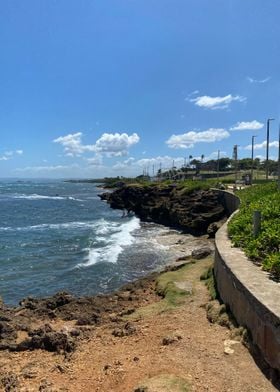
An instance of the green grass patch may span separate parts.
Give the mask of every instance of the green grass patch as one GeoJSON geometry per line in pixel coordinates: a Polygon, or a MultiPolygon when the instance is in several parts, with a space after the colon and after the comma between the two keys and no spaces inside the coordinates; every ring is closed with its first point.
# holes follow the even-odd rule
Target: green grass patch
{"type": "Polygon", "coordinates": [[[242,248],[247,256],[254,261],[261,264],[263,268],[271,273],[274,278],[280,279],[280,193],[275,182],[258,185],[242,190],[237,193],[241,200],[240,212],[233,217],[229,223],[228,228],[229,235],[233,242],[234,246],[242,248]],[[257,210],[261,212],[261,229],[256,238],[253,234],[253,212],[257,210]]]}
{"type": "Polygon", "coordinates": [[[216,283],[214,275],[214,270],[213,266],[212,266],[207,269],[201,274],[200,279],[201,280],[205,281],[205,283],[208,289],[211,299],[213,300],[218,298],[218,293],[216,287],[216,283]]]}
{"type": "Polygon", "coordinates": [[[158,278],[156,282],[156,290],[157,294],[163,297],[167,303],[171,306],[177,306],[183,303],[185,298],[190,293],[186,290],[182,289],[177,286],[175,282],[184,282],[187,278],[187,273],[191,265],[188,264],[175,271],[171,271],[161,274],[158,278]]]}
{"type": "Polygon", "coordinates": [[[190,295],[189,291],[181,289],[177,287],[175,282],[183,282],[188,280],[189,269],[191,265],[187,264],[175,271],[171,271],[160,274],[156,281],[156,293],[163,298],[159,301],[154,303],[137,309],[134,313],[126,317],[128,320],[135,319],[142,317],[147,317],[162,313],[168,311],[170,311],[181,305],[185,302],[186,297],[190,295]]]}

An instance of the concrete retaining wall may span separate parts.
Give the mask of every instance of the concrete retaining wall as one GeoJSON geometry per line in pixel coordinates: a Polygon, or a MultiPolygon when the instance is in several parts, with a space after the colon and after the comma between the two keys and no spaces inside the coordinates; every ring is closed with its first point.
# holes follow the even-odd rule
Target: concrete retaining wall
{"type": "MultiPolygon", "coordinates": [[[[238,323],[243,326],[247,327],[251,333],[253,341],[259,348],[268,364],[272,367],[280,371],[280,284],[269,280],[267,274],[251,262],[247,258],[241,250],[237,248],[233,248],[227,234],[227,224],[226,222],[216,234],[215,243],[215,258],[214,269],[218,291],[223,302],[229,306],[238,323]]],[[[234,205],[232,198],[239,199],[233,194],[230,196],[226,196],[225,200],[229,200],[229,209],[234,205]]],[[[236,205],[240,204],[238,199],[236,205]]]]}

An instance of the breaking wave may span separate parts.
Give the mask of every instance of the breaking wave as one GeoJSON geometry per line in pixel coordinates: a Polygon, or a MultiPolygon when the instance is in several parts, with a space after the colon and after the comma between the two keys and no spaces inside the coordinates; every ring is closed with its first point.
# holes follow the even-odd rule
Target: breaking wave
{"type": "Polygon", "coordinates": [[[69,200],[80,201],[84,201],[70,196],[61,196],[57,195],[53,196],[46,195],[32,194],[29,195],[23,194],[19,195],[15,195],[11,197],[14,199],[18,199],[35,200],[69,200]]]}
{"type": "Polygon", "coordinates": [[[135,238],[132,234],[135,230],[140,229],[140,220],[134,216],[133,218],[120,225],[116,223],[109,222],[104,219],[99,220],[96,224],[95,233],[95,241],[93,245],[95,247],[90,247],[85,249],[88,253],[84,263],[79,263],[76,267],[87,267],[95,264],[99,262],[107,262],[116,263],[120,254],[123,252],[124,248],[130,246],[135,242],[135,238]]]}

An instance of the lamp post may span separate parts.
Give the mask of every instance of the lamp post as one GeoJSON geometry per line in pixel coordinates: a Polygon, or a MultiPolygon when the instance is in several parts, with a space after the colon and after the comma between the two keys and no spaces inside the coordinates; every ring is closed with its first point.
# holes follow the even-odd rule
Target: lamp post
{"type": "Polygon", "coordinates": [[[278,188],[280,191],[280,123],[279,125],[279,132],[278,147],[278,188]]]}
{"type": "Polygon", "coordinates": [[[238,161],[237,163],[238,155],[238,145],[234,145],[233,152],[233,157],[235,164],[235,186],[237,182],[238,168],[238,161]]]}
{"type": "Polygon", "coordinates": [[[268,180],[268,167],[269,151],[269,137],[270,125],[270,121],[271,121],[275,120],[273,118],[269,118],[268,120],[267,118],[267,133],[266,150],[266,180],[268,180]]]}
{"type": "Polygon", "coordinates": [[[220,162],[220,150],[218,150],[217,163],[217,183],[219,180],[219,176],[220,162]]]}
{"type": "Polygon", "coordinates": [[[251,160],[252,158],[251,167],[251,186],[253,183],[253,176],[254,160],[254,141],[255,137],[256,137],[258,136],[254,135],[252,137],[252,145],[251,160]]]}

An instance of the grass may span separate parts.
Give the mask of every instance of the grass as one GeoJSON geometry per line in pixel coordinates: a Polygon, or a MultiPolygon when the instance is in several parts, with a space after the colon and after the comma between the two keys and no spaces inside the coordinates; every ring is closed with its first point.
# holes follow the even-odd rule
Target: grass
{"type": "MultiPolygon", "coordinates": [[[[195,287],[202,272],[206,270],[207,271],[213,263],[212,257],[208,257],[197,262],[190,259],[190,262],[181,266],[174,271],[163,272],[156,278],[156,292],[161,298],[161,300],[146,306],[138,308],[135,312],[128,316],[126,316],[126,319],[131,320],[142,318],[151,317],[166,312],[175,310],[186,302],[186,299],[193,295],[195,287]],[[186,290],[180,288],[180,283],[184,287],[185,283],[187,283],[186,290]]],[[[211,285],[210,283],[211,279],[209,279],[209,290],[211,285]]]]}
{"type": "Polygon", "coordinates": [[[211,266],[200,276],[200,280],[204,280],[209,292],[210,296],[212,300],[218,299],[218,294],[214,275],[214,271],[213,266],[211,266]]]}
{"type": "Polygon", "coordinates": [[[168,311],[172,310],[183,304],[184,304],[186,297],[190,295],[189,291],[181,289],[176,286],[175,282],[183,282],[188,280],[189,271],[192,264],[187,264],[182,266],[182,267],[175,271],[162,272],[156,280],[156,293],[163,298],[159,301],[143,307],[139,308],[132,314],[126,317],[129,319],[136,319],[140,317],[147,317],[162,313],[168,311]]]}

